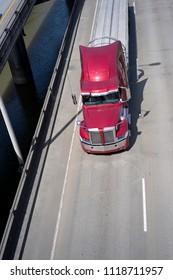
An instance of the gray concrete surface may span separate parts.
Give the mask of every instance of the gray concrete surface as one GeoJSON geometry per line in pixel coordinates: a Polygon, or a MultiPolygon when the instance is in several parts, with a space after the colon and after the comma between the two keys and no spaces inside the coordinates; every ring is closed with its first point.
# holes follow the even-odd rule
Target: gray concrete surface
{"type": "MultiPolygon", "coordinates": [[[[78,108],[72,104],[70,95],[71,90],[79,95],[80,64],[78,48],[79,44],[87,44],[90,38],[96,1],[88,0],[85,3],[69,68],[59,109],[55,123],[43,174],[41,180],[34,211],[23,250],[23,259],[173,259],[173,253],[172,233],[173,229],[173,207],[172,203],[173,191],[172,185],[173,179],[172,167],[173,163],[172,128],[173,112],[172,108],[173,100],[172,90],[173,86],[173,51],[172,47],[173,43],[172,32],[173,19],[172,0],[165,1],[143,0],[136,1],[136,16],[137,36],[139,79],[137,83],[131,85],[133,90],[131,103],[132,123],[132,136],[130,149],[124,152],[107,156],[98,156],[85,154],[80,147],[78,129],[74,121],[77,111],[81,109],[79,100],[78,108]]],[[[81,114],[77,118],[82,119],[81,114]]]]}

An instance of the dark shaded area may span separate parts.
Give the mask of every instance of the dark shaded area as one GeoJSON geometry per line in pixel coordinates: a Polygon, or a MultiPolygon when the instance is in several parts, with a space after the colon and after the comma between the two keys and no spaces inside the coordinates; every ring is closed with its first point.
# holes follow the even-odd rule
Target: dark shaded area
{"type": "MultiPolygon", "coordinates": [[[[75,0],[66,0],[67,5],[70,11],[71,10],[72,10],[74,3],[75,0]]],[[[84,0],[82,0],[82,1],[83,1],[84,0]]]]}
{"type": "Polygon", "coordinates": [[[131,131],[130,144],[129,149],[135,144],[137,137],[143,132],[139,131],[138,132],[137,123],[138,119],[140,116],[141,110],[141,106],[143,99],[143,93],[145,85],[148,79],[144,79],[144,80],[140,82],[139,80],[144,74],[143,70],[137,69],[137,60],[138,56],[137,49],[137,40],[136,25],[136,21],[135,17],[134,8],[132,5],[130,8],[129,6],[129,74],[130,80],[131,98],[130,102],[131,122],[131,131]]]}
{"type": "MultiPolygon", "coordinates": [[[[35,38],[29,50],[29,57],[34,76],[36,87],[32,84],[28,84],[21,86],[15,86],[11,80],[3,96],[4,102],[21,151],[24,159],[26,159],[38,119],[40,112],[47,90],[47,89],[60,46],[66,29],[71,11],[65,1],[58,1],[57,7],[53,10],[54,18],[58,13],[58,19],[50,18],[48,15],[37,38],[35,38]],[[38,55],[38,49],[41,56],[41,62],[37,63],[38,55]],[[47,51],[45,54],[46,44],[51,46],[47,47],[47,51]],[[61,26],[59,27],[57,33],[57,26],[61,26]],[[52,30],[54,26],[54,31],[52,30]]],[[[18,171],[19,165],[2,116],[0,111],[0,193],[1,200],[0,205],[1,220],[0,227],[0,239],[2,237],[16,191],[21,175],[18,171]]]]}
{"type": "Polygon", "coordinates": [[[37,0],[35,4],[36,5],[46,2],[50,1],[52,0],[37,0]]]}
{"type": "MultiPolygon", "coordinates": [[[[69,10],[72,10],[73,6],[75,0],[66,0],[67,5],[69,8],[69,10]]],[[[35,5],[37,5],[45,2],[52,1],[50,0],[37,0],[35,5]]]]}
{"type": "MultiPolygon", "coordinates": [[[[41,107],[41,103],[38,103],[38,99],[36,94],[32,86],[28,84],[28,85],[17,87],[19,100],[18,104],[13,94],[10,99],[7,99],[5,103],[11,123],[15,132],[17,131],[17,138],[20,149],[21,148],[24,159],[26,159],[31,142],[31,141],[35,128],[39,115],[41,107]],[[13,106],[10,105],[13,103],[13,106]]],[[[0,111],[0,116],[1,120],[0,125],[1,129],[0,140],[0,189],[1,198],[0,209],[1,216],[0,231],[0,235],[2,236],[6,222],[8,218],[10,209],[13,201],[20,178],[21,174],[19,171],[19,164],[12,145],[9,135],[2,116],[0,111]]],[[[14,87],[13,83],[10,83],[9,88],[8,86],[10,92],[14,87]]]]}

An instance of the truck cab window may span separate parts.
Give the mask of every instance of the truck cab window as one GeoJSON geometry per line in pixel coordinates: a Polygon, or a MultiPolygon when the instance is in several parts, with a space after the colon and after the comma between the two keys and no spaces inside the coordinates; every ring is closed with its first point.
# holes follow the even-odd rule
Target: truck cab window
{"type": "Polygon", "coordinates": [[[112,92],[105,95],[104,93],[104,95],[96,96],[91,95],[83,96],[83,104],[87,106],[94,105],[109,104],[113,104],[119,102],[120,98],[120,95],[118,91],[114,91],[116,92],[112,92]]]}
{"type": "Polygon", "coordinates": [[[96,96],[86,95],[88,96],[83,96],[83,104],[86,105],[96,105],[100,103],[101,101],[101,97],[100,96],[96,96]]]}
{"type": "Polygon", "coordinates": [[[103,96],[103,103],[109,104],[110,103],[115,103],[119,102],[120,98],[120,95],[118,91],[114,91],[116,92],[112,92],[108,94],[103,96]]]}

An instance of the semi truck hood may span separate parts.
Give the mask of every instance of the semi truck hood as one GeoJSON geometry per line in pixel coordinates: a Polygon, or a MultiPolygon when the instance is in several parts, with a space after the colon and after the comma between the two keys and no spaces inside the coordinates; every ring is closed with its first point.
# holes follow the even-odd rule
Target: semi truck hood
{"type": "Polygon", "coordinates": [[[115,126],[119,121],[121,111],[122,107],[120,104],[106,104],[108,105],[96,106],[83,106],[83,113],[85,124],[87,128],[97,128],[102,129],[100,128],[115,126]]]}

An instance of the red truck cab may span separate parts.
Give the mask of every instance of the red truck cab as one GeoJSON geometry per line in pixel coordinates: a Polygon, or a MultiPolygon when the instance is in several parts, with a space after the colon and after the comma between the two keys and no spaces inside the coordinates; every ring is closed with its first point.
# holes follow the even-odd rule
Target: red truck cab
{"type": "Polygon", "coordinates": [[[126,62],[123,49],[121,42],[118,40],[110,44],[101,46],[93,47],[80,46],[81,70],[81,78],[80,82],[82,101],[83,121],[77,122],[80,126],[80,139],[82,147],[85,152],[99,154],[111,153],[127,149],[129,142],[129,127],[130,119],[128,103],[130,96],[127,68],[126,62]]]}

